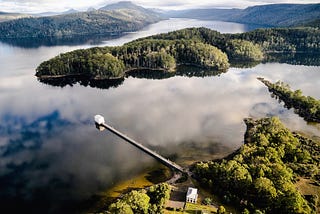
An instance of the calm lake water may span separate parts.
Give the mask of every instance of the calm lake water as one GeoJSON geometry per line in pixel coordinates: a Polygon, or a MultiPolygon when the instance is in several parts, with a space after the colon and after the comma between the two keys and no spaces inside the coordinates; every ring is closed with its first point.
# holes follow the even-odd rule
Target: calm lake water
{"type": "MultiPolygon", "coordinates": [[[[95,129],[93,118],[94,114],[103,114],[108,123],[138,141],[153,148],[161,153],[175,158],[178,163],[183,165],[192,160],[206,160],[218,155],[230,153],[242,145],[245,126],[243,119],[247,117],[260,117],[276,115],[291,129],[305,132],[315,137],[320,137],[320,127],[316,125],[309,125],[290,110],[286,109],[271,97],[266,87],[255,78],[261,76],[273,81],[281,80],[287,82],[295,89],[301,89],[305,94],[320,99],[320,67],[279,63],[264,63],[251,68],[231,68],[224,74],[202,77],[190,77],[182,75],[164,79],[152,79],[127,77],[121,85],[107,89],[87,87],[76,84],[72,86],[56,87],[39,82],[34,75],[36,67],[43,61],[63,52],[92,46],[89,41],[83,45],[41,46],[22,47],[0,42],[0,194],[0,210],[10,208],[11,213],[20,211],[38,213],[73,212],[72,206],[74,202],[88,199],[96,193],[109,188],[117,182],[134,175],[155,164],[151,158],[107,132],[99,132],[95,129]]],[[[136,38],[183,28],[204,26],[223,32],[234,33],[247,31],[252,27],[241,24],[183,19],[170,19],[150,26],[138,32],[128,34],[120,38],[100,42],[98,45],[119,45],[136,38]]]]}

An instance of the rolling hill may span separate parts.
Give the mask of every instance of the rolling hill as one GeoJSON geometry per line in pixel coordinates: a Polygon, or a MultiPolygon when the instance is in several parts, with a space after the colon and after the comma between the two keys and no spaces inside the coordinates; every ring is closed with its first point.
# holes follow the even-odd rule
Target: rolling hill
{"type": "Polygon", "coordinates": [[[0,23],[0,39],[17,38],[30,38],[34,37],[38,38],[71,36],[94,35],[115,34],[130,31],[135,31],[147,25],[161,20],[159,14],[147,9],[140,7],[129,2],[121,2],[113,5],[109,5],[98,10],[94,10],[86,12],[79,12],[75,13],[44,17],[33,17],[7,21],[0,23]]]}
{"type": "Polygon", "coordinates": [[[26,17],[30,17],[32,15],[26,14],[17,13],[13,13],[1,12],[0,10],[0,22],[2,22],[10,20],[22,18],[26,17]]]}
{"type": "Polygon", "coordinates": [[[177,11],[170,11],[165,14],[169,17],[180,18],[192,18],[210,20],[216,20],[227,21],[250,24],[256,24],[273,27],[290,27],[307,25],[310,26],[318,26],[320,18],[320,4],[269,4],[271,5],[266,5],[249,7],[245,9],[196,9],[177,11]]]}

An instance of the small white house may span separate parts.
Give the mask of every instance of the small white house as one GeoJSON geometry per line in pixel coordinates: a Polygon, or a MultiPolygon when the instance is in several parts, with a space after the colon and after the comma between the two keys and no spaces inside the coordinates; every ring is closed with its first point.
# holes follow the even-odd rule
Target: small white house
{"type": "Polygon", "coordinates": [[[98,123],[96,124],[101,125],[105,123],[105,120],[103,116],[99,115],[95,115],[94,117],[95,123],[98,123]]]}
{"type": "Polygon", "coordinates": [[[195,188],[188,187],[188,189],[186,197],[186,202],[193,203],[197,203],[197,199],[198,195],[197,193],[197,189],[195,188]]]}

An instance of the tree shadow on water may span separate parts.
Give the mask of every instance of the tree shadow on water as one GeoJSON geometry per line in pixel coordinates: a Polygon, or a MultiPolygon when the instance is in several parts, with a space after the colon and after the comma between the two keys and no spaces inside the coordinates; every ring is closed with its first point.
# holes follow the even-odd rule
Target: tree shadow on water
{"type": "Polygon", "coordinates": [[[93,88],[106,89],[119,87],[124,81],[124,78],[115,79],[111,79],[99,80],[91,79],[85,76],[67,76],[69,77],[65,77],[45,78],[38,78],[38,81],[45,84],[62,88],[68,86],[74,86],[75,84],[79,84],[86,87],[89,86],[93,88]]]}

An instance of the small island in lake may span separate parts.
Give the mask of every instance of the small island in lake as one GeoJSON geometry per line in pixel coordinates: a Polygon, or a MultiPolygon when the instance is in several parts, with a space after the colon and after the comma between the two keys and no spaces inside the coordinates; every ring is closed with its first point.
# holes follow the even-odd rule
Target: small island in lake
{"type": "Polygon", "coordinates": [[[95,80],[112,79],[120,79],[124,77],[126,72],[134,70],[146,69],[153,70],[160,70],[168,72],[174,72],[177,65],[191,65],[210,70],[227,70],[233,61],[239,62],[258,61],[262,61],[267,54],[282,51],[288,53],[302,52],[309,53],[314,53],[319,52],[320,40],[314,40],[320,33],[320,29],[314,28],[264,29],[260,29],[250,32],[239,34],[222,34],[216,31],[205,28],[190,28],[148,37],[131,42],[118,47],[98,47],[87,49],[81,49],[61,54],[51,59],[40,64],[36,70],[36,76],[40,79],[57,78],[71,76],[80,76],[95,80]]]}
{"type": "Polygon", "coordinates": [[[60,55],[48,61],[41,63],[37,70],[36,76],[40,78],[47,78],[79,75],[86,76],[91,79],[108,79],[123,78],[126,72],[134,70],[148,69],[151,70],[161,70],[169,72],[174,72],[177,64],[184,64],[193,65],[209,69],[224,70],[228,68],[229,64],[227,55],[218,48],[200,41],[192,40],[145,39],[129,43],[119,47],[112,47],[94,48],[74,51],[60,55]]]}

